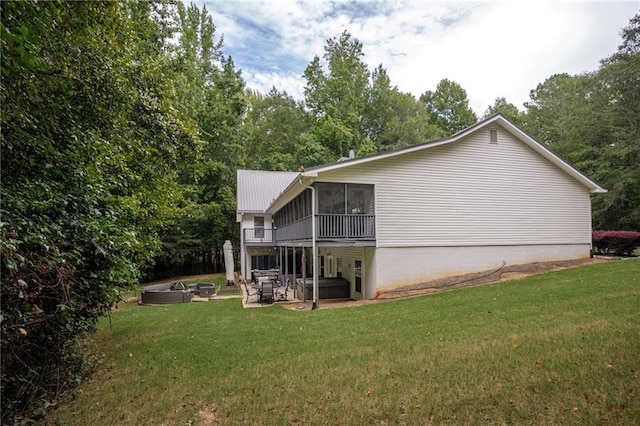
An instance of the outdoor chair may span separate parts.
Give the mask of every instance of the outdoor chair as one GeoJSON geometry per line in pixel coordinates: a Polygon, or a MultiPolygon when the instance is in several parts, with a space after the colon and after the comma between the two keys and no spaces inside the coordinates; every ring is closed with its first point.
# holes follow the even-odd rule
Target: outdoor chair
{"type": "Polygon", "coordinates": [[[249,298],[254,296],[258,296],[260,292],[256,289],[252,288],[252,286],[248,285],[247,281],[243,278],[242,277],[242,282],[244,286],[246,294],[246,297],[245,304],[249,302],[249,298]]]}
{"type": "Polygon", "coordinates": [[[236,271],[235,273],[234,271],[234,281],[235,285],[237,285],[241,284],[244,280],[242,274],[236,271]]]}
{"type": "Polygon", "coordinates": [[[287,301],[287,293],[289,288],[290,282],[288,278],[285,281],[285,285],[283,286],[278,287],[275,291],[275,300],[278,301],[287,301]]]}
{"type": "Polygon", "coordinates": [[[274,291],[273,282],[269,281],[265,281],[262,283],[262,287],[260,295],[260,302],[263,303],[270,303],[274,302],[274,291]]]}

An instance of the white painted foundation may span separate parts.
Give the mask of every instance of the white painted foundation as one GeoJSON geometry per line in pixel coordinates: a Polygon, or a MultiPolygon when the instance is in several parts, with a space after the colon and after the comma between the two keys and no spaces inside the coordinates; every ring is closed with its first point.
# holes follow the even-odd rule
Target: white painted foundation
{"type": "Polygon", "coordinates": [[[496,269],[506,263],[507,266],[528,263],[579,259],[590,257],[591,244],[572,244],[570,245],[533,245],[499,246],[416,247],[380,248],[375,249],[374,258],[369,257],[369,262],[373,261],[375,265],[376,278],[375,282],[367,282],[366,298],[375,298],[380,292],[405,286],[417,284],[441,278],[496,269]]]}

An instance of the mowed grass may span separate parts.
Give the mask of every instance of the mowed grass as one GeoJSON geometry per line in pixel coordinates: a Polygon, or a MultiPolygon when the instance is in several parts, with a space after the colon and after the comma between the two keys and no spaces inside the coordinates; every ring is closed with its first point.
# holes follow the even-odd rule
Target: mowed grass
{"type": "Polygon", "coordinates": [[[112,313],[110,324],[105,319],[96,338],[96,348],[106,358],[91,379],[47,417],[47,424],[149,425],[248,424],[278,425],[293,424],[525,424],[636,425],[640,423],[640,258],[596,264],[495,284],[391,302],[349,308],[296,311],[277,306],[260,309],[243,309],[238,299],[157,307],[135,307],[112,313]]]}

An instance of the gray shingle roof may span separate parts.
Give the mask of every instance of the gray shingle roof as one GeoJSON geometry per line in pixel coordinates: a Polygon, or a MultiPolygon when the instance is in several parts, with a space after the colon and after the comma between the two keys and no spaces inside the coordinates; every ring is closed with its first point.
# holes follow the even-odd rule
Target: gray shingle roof
{"type": "Polygon", "coordinates": [[[237,170],[237,212],[264,212],[271,203],[300,173],[294,172],[281,172],[269,171],[247,170],[237,170]]]}

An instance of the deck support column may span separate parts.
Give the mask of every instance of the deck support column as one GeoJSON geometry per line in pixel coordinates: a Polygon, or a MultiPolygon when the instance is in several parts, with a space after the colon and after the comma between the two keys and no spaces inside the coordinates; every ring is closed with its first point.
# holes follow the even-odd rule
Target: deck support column
{"type": "Polygon", "coordinates": [[[316,206],[317,202],[315,188],[314,186],[309,186],[312,192],[312,213],[311,217],[312,219],[312,273],[313,275],[312,279],[313,283],[313,302],[312,309],[318,309],[318,300],[319,292],[318,281],[317,258],[316,230],[316,206]]]}
{"type": "Polygon", "coordinates": [[[298,298],[296,278],[296,249],[293,245],[292,250],[293,254],[292,255],[293,262],[292,269],[292,273],[293,277],[292,277],[294,288],[294,296],[296,299],[298,298]]]}

